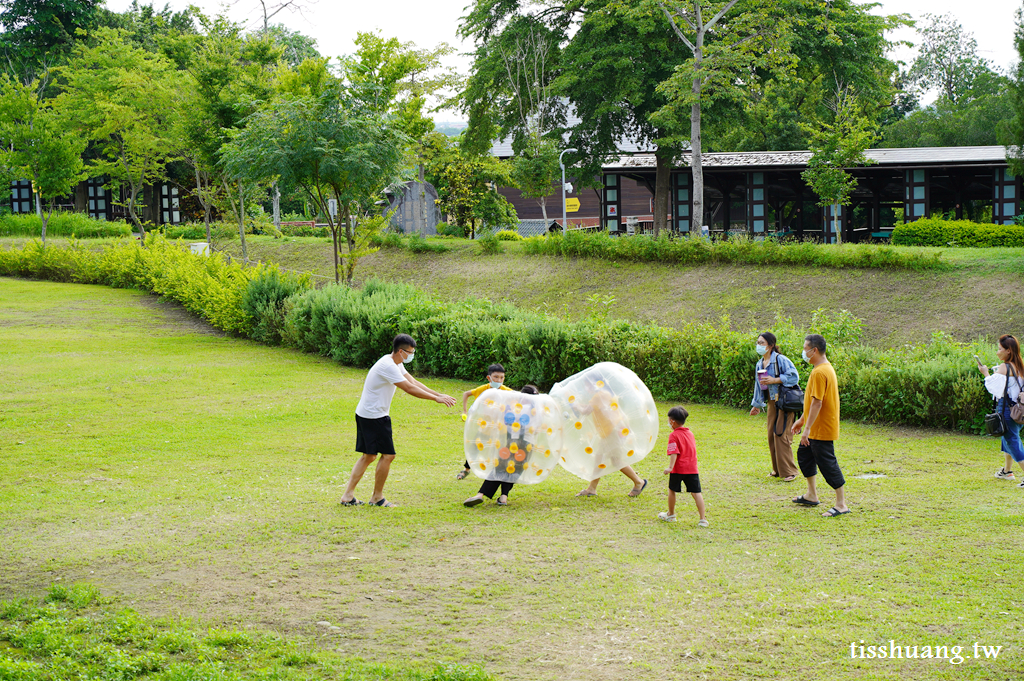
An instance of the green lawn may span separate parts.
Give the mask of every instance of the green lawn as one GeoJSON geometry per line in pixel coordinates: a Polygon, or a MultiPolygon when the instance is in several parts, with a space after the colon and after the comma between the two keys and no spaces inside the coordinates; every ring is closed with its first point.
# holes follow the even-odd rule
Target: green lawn
{"type": "MultiPolygon", "coordinates": [[[[509,506],[461,507],[479,481],[457,482],[462,423],[455,411],[399,394],[392,409],[399,451],[386,492],[399,509],[343,508],[336,503],[355,457],[353,413],[364,374],[318,358],[217,335],[179,310],[143,293],[0,278],[0,358],[4,385],[0,419],[0,598],[41,597],[52,582],[88,581],[146,616],[188,617],[207,626],[268,630],[367,661],[404,665],[477,664],[500,679],[671,678],[1004,679],[1016,676],[1024,661],[1019,561],[1024,545],[1020,527],[1024,490],[992,476],[1002,461],[994,439],[845,423],[837,451],[847,476],[852,515],[830,520],[788,501],[804,488],[768,479],[763,420],[723,407],[690,405],[711,528],[698,529],[691,501],[681,504],[679,524],[661,524],[654,516],[665,507],[664,428],[654,453],[637,466],[652,486],[636,501],[626,499],[627,480],[613,474],[593,500],[573,497],[583,483],[560,469],[541,485],[516,487],[509,506]],[[850,659],[850,645],[962,646],[962,661],[850,659]],[[1003,647],[996,660],[973,659],[973,643],[1003,647]]],[[[457,395],[469,384],[426,377],[427,384],[457,395]]]]}

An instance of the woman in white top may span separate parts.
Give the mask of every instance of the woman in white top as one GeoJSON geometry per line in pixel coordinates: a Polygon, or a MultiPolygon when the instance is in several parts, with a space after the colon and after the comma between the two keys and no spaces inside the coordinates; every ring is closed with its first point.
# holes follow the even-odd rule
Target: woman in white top
{"type": "MultiPolygon", "coordinates": [[[[1003,416],[1005,431],[1001,441],[1001,448],[1005,458],[1004,466],[994,476],[998,478],[1014,480],[1012,465],[1015,460],[1024,472],[1024,449],[1021,442],[1020,433],[1021,425],[1013,421],[1010,415],[1010,408],[1024,389],[1024,369],[1018,340],[1013,335],[1004,335],[999,340],[996,356],[1003,362],[990,374],[989,368],[979,363],[979,369],[986,378],[985,385],[989,392],[999,401],[997,409],[1003,416]]],[[[1024,487],[1024,481],[1017,486],[1024,487]]]]}

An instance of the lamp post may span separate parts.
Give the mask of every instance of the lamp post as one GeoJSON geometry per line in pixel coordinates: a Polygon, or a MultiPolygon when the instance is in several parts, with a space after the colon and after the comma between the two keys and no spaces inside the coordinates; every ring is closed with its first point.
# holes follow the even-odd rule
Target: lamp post
{"type": "Polygon", "coordinates": [[[563,219],[562,224],[563,234],[567,234],[566,202],[566,192],[565,169],[563,158],[564,154],[568,152],[576,152],[577,148],[566,148],[559,154],[559,162],[561,169],[562,193],[562,215],[563,219]]]}

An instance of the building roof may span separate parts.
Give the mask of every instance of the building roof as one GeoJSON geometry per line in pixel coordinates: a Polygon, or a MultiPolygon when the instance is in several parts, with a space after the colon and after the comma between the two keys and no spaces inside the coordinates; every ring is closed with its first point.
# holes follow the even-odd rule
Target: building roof
{"type": "MultiPolygon", "coordinates": [[[[975,146],[971,147],[926,147],[916,148],[870,149],[865,152],[865,156],[879,165],[922,165],[978,163],[991,164],[1006,163],[1006,148],[1002,146],[975,146]]],[[[805,167],[813,153],[809,151],[764,151],[760,152],[715,152],[702,154],[702,165],[711,168],[736,167],[805,167]]],[[[605,165],[606,170],[652,169],[656,166],[654,153],[639,153],[621,156],[618,160],[605,165]]],[[[689,156],[685,153],[677,166],[689,166],[689,156]]]]}

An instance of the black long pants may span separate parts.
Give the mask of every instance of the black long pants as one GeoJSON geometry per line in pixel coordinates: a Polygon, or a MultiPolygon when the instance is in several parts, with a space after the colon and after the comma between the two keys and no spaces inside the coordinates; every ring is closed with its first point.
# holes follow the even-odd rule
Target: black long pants
{"type": "Polygon", "coordinates": [[[507,496],[514,486],[514,483],[508,482],[502,482],[490,480],[484,480],[478,492],[491,499],[500,486],[502,495],[507,496]]]}

